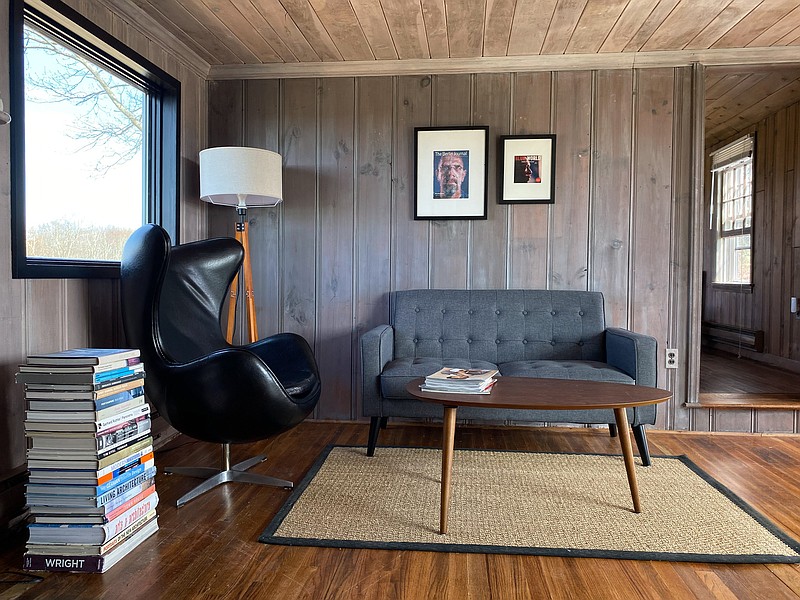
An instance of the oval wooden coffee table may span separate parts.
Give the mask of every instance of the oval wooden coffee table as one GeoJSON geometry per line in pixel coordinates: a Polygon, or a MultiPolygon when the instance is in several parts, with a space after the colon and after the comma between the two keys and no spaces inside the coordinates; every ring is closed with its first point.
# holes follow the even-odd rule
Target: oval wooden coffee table
{"type": "Polygon", "coordinates": [[[425,392],[418,389],[425,379],[419,377],[408,384],[405,389],[413,396],[421,400],[444,405],[442,477],[441,486],[440,533],[446,534],[447,526],[457,407],[526,409],[538,410],[613,409],[635,513],[640,513],[641,509],[632,448],[626,412],[627,408],[664,402],[672,396],[671,392],[657,388],[616,383],[579,380],[509,377],[499,377],[490,394],[472,394],[425,392]]]}

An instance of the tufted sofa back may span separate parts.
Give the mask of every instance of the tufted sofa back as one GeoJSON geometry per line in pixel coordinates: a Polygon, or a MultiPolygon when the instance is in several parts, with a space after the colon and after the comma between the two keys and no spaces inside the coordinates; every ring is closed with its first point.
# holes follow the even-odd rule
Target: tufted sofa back
{"type": "Polygon", "coordinates": [[[605,327],[603,295],[599,292],[560,290],[462,290],[423,289],[393,292],[392,324],[394,328],[394,358],[436,357],[441,359],[456,357],[500,363],[523,360],[582,360],[605,361],[605,327]]]}

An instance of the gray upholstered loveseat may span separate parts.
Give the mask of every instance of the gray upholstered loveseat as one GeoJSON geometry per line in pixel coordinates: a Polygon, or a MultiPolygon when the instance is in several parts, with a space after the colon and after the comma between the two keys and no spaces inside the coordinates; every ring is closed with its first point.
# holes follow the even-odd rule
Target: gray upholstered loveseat
{"type": "MultiPolygon", "coordinates": [[[[385,427],[389,417],[442,417],[442,406],[414,399],[404,389],[410,380],[431,374],[443,367],[472,368],[498,368],[501,375],[606,381],[656,386],[656,340],[652,337],[605,325],[603,296],[600,292],[528,290],[446,290],[424,289],[393,292],[391,299],[391,323],[376,327],[364,334],[361,340],[364,415],[371,418],[368,453],[373,456],[380,428],[385,427]]],[[[536,411],[503,409],[492,410],[463,407],[457,411],[460,419],[506,420],[588,424],[615,424],[613,410],[536,411]]],[[[655,423],[656,407],[652,405],[629,409],[628,416],[644,465],[651,463],[643,425],[655,423]]]]}

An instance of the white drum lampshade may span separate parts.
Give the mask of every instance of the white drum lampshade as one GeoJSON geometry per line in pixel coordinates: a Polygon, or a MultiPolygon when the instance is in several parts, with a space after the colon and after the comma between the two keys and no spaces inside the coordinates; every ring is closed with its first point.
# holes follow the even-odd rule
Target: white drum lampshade
{"type": "Polygon", "coordinates": [[[199,153],[200,174],[200,195],[202,200],[215,204],[239,207],[265,207],[274,206],[282,201],[282,159],[280,154],[264,149],[245,147],[216,147],[203,150],[199,153]]]}

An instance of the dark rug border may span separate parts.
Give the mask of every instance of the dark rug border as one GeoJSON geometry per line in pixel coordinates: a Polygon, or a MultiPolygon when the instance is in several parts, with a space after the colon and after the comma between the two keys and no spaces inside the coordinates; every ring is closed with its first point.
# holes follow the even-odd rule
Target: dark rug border
{"type": "MultiPolygon", "coordinates": [[[[675,553],[539,547],[526,547],[468,544],[448,544],[405,542],[388,542],[311,538],[284,537],[276,536],[275,532],[318,472],[333,449],[338,448],[367,449],[362,446],[339,445],[331,444],[323,450],[301,482],[297,485],[258,539],[260,543],[291,546],[313,546],[318,547],[371,549],[526,555],[672,561],[681,562],[699,562],[739,564],[800,563],[800,556],[776,555],[745,555],[675,553]]],[[[730,500],[781,542],[800,554],[800,542],[789,536],[763,515],[742,499],[726,486],[708,474],[685,455],[651,455],[655,458],[664,458],[680,460],[696,474],[730,500]]],[[[598,453],[564,452],[533,452],[521,450],[463,449],[456,450],[533,453],[572,455],[621,456],[598,453]]],[[[440,448],[414,447],[414,449],[429,449],[440,450],[440,448]]]]}

